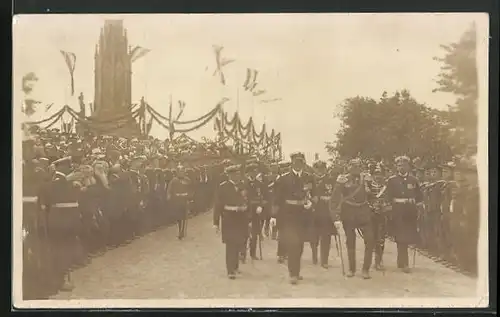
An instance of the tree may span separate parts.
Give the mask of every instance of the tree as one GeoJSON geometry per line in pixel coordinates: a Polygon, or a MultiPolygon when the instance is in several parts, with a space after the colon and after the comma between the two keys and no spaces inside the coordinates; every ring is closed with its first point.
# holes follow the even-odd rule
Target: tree
{"type": "Polygon", "coordinates": [[[477,102],[478,94],[478,79],[476,63],[476,28],[474,24],[464,33],[458,42],[440,46],[445,52],[444,57],[435,57],[433,59],[442,63],[441,70],[437,77],[436,82],[438,86],[433,92],[453,93],[457,98],[455,105],[449,105],[450,119],[454,127],[454,145],[457,150],[464,152],[468,146],[477,144],[477,124],[478,119],[477,114],[478,106],[477,102]]]}
{"type": "Polygon", "coordinates": [[[452,155],[448,141],[449,135],[449,120],[446,112],[435,110],[418,103],[406,89],[389,97],[385,91],[379,101],[370,98],[360,97],[348,98],[340,105],[337,114],[341,121],[341,128],[337,133],[337,142],[327,144],[327,149],[334,157],[347,158],[359,156],[367,158],[379,157],[391,161],[395,156],[404,154],[438,160],[451,159],[452,155]]]}
{"type": "Polygon", "coordinates": [[[36,110],[36,106],[42,102],[32,99],[30,96],[33,89],[34,85],[38,80],[38,78],[34,72],[30,72],[22,77],[22,90],[25,96],[23,103],[22,111],[28,116],[30,116],[34,114],[36,110]]]}

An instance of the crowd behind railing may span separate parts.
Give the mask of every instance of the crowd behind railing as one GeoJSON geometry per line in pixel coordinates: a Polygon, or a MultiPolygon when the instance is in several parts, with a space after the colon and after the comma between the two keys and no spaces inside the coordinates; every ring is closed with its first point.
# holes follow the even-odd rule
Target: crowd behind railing
{"type": "MultiPolygon", "coordinates": [[[[175,166],[180,162],[188,166],[187,175],[192,181],[193,196],[190,211],[193,215],[205,212],[210,208],[217,186],[225,177],[223,171],[229,162],[221,158],[221,151],[215,148],[198,148],[192,144],[172,144],[151,138],[144,140],[62,133],[56,129],[48,131],[35,129],[30,132],[31,137],[23,142],[23,248],[24,252],[23,273],[23,294],[25,299],[45,298],[61,289],[71,288],[71,270],[88,263],[95,256],[117,246],[128,243],[135,238],[176,222],[179,215],[169,209],[166,194],[169,182],[176,175],[175,166]],[[133,171],[143,179],[139,184],[134,182],[133,171]],[[64,175],[64,182],[58,183],[53,181],[59,175],[64,175]],[[197,155],[198,159],[192,162],[187,160],[197,155]]],[[[476,273],[477,267],[476,257],[479,226],[479,193],[476,167],[461,161],[442,164],[434,164],[423,166],[415,161],[414,172],[421,182],[425,198],[425,206],[419,218],[420,248],[431,255],[455,264],[464,271],[476,273]]],[[[345,169],[340,161],[330,168],[330,173],[337,174],[345,169]]],[[[271,179],[280,172],[279,166],[265,169],[271,179]]],[[[387,178],[393,171],[392,167],[384,165],[384,173],[387,178]]],[[[365,166],[368,170],[376,164],[383,163],[367,160],[365,166]]],[[[389,211],[387,218],[389,237],[391,232],[389,211]]]]}

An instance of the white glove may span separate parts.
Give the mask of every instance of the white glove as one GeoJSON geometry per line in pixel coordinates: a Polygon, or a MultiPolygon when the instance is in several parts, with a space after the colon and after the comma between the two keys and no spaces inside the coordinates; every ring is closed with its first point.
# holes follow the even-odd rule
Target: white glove
{"type": "Polygon", "coordinates": [[[276,218],[271,218],[270,221],[270,225],[274,227],[275,225],[276,227],[276,218]]]}
{"type": "Polygon", "coordinates": [[[342,226],[342,225],[341,221],[338,221],[338,220],[334,222],[334,225],[337,230],[339,230],[342,226]]]}
{"type": "Polygon", "coordinates": [[[312,207],[312,203],[309,199],[306,204],[304,206],[305,209],[308,210],[312,207]]]}
{"type": "Polygon", "coordinates": [[[256,209],[256,213],[258,214],[262,213],[262,209],[263,210],[261,206],[258,206],[256,209]]]}

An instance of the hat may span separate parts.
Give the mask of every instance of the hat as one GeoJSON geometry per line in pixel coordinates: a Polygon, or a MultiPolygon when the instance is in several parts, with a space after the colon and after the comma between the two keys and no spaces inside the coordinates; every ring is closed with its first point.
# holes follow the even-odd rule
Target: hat
{"type": "Polygon", "coordinates": [[[323,160],[319,160],[315,162],[314,161],[313,168],[319,169],[320,168],[326,168],[326,162],[322,161],[323,160]]]}
{"type": "Polygon", "coordinates": [[[56,168],[65,167],[71,167],[71,157],[68,156],[54,161],[52,163],[56,168]]]}
{"type": "Polygon", "coordinates": [[[399,156],[395,158],[394,162],[396,163],[394,164],[399,164],[404,162],[409,163],[410,163],[410,158],[408,156],[402,155],[404,156],[399,156]]]}
{"type": "Polygon", "coordinates": [[[230,165],[232,166],[228,166],[225,170],[226,173],[230,173],[239,172],[240,170],[240,166],[236,165],[230,165]]]}
{"type": "Polygon", "coordinates": [[[290,155],[291,160],[298,159],[305,161],[305,157],[304,153],[300,152],[295,152],[291,154],[290,155]]]}
{"type": "Polygon", "coordinates": [[[361,159],[359,158],[354,158],[349,161],[349,165],[361,165],[362,163],[361,159]]]}
{"type": "Polygon", "coordinates": [[[247,163],[246,167],[246,171],[256,171],[259,167],[259,165],[255,162],[250,162],[252,163],[247,163]]]}

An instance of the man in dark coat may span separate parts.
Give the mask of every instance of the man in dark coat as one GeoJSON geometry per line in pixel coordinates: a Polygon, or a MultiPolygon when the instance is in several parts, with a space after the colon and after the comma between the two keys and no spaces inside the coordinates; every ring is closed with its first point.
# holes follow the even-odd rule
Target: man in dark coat
{"type": "Polygon", "coordinates": [[[262,181],[257,179],[257,175],[258,163],[251,163],[246,166],[246,168],[248,175],[248,196],[250,203],[250,211],[249,209],[251,225],[249,249],[250,255],[253,260],[257,260],[256,252],[257,248],[257,244],[262,237],[262,230],[264,218],[264,210],[267,204],[266,197],[267,186],[262,181]]]}
{"type": "Polygon", "coordinates": [[[218,189],[214,208],[213,223],[216,233],[221,232],[222,236],[222,241],[226,247],[226,267],[229,279],[235,279],[236,275],[239,271],[239,254],[241,250],[241,246],[245,243],[246,233],[248,229],[249,218],[248,213],[248,201],[247,190],[242,180],[240,166],[231,166],[225,169],[228,176],[228,180],[221,183],[218,189]]]}
{"type": "Polygon", "coordinates": [[[409,174],[410,170],[410,161],[408,157],[404,156],[399,156],[395,161],[398,170],[397,174],[392,176],[387,180],[386,195],[387,199],[392,205],[392,212],[395,237],[397,245],[397,265],[404,273],[410,273],[408,254],[408,245],[417,243],[417,226],[418,208],[423,205],[422,199],[423,199],[419,181],[413,176],[409,174]]]}
{"type": "Polygon", "coordinates": [[[316,161],[313,166],[316,172],[316,201],[317,201],[313,215],[313,223],[311,235],[311,244],[313,259],[313,264],[318,264],[318,246],[320,250],[320,258],[321,266],[326,269],[328,268],[328,261],[331,243],[331,236],[338,234],[333,224],[329,210],[329,203],[335,180],[330,177],[326,172],[326,163],[323,161],[316,161]]]}
{"type": "Polygon", "coordinates": [[[314,180],[313,176],[304,171],[305,163],[305,155],[299,151],[291,155],[292,162],[290,171],[284,174],[276,180],[274,187],[275,209],[272,214],[279,217],[280,225],[279,239],[284,243],[288,260],[288,267],[291,284],[297,284],[301,278],[300,273],[301,259],[305,242],[307,238],[307,220],[311,217],[312,207],[312,199],[315,195],[314,180]]]}
{"type": "Polygon", "coordinates": [[[330,208],[332,213],[332,218],[335,222],[335,225],[338,230],[342,225],[346,236],[346,243],[349,266],[348,277],[354,277],[356,269],[355,247],[356,239],[356,234],[355,230],[359,229],[362,233],[365,244],[364,260],[362,270],[362,277],[365,279],[370,279],[369,270],[371,265],[374,245],[374,241],[371,218],[371,211],[369,203],[371,199],[371,175],[362,172],[362,165],[360,159],[352,159],[349,164],[349,174],[342,174],[337,177],[335,188],[333,189],[330,208]]]}
{"type": "Polygon", "coordinates": [[[188,178],[185,167],[181,165],[178,165],[176,175],[170,182],[167,189],[167,198],[169,206],[175,215],[178,227],[178,239],[181,240],[185,237],[188,213],[193,195],[192,181],[188,178]]]}

